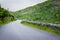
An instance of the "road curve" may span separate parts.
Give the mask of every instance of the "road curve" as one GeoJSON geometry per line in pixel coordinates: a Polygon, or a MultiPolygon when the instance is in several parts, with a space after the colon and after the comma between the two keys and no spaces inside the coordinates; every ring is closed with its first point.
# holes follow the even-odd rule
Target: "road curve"
{"type": "Polygon", "coordinates": [[[5,25],[1,27],[0,28],[0,40],[60,40],[60,36],[54,35],[43,31],[31,28],[28,27],[23,25],[20,23],[22,21],[18,20],[13,22],[12,22],[5,25]]]}

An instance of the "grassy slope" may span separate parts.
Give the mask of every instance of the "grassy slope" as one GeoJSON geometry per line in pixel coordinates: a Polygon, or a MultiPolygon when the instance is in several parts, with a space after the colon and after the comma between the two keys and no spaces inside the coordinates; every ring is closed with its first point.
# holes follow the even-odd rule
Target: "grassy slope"
{"type": "Polygon", "coordinates": [[[25,8],[27,9],[20,10],[14,13],[16,14],[14,14],[18,19],[22,19],[20,18],[29,20],[33,21],[44,22],[49,23],[60,24],[60,0],[51,0],[53,1],[50,0],[45,2],[44,2],[31,7],[25,8]],[[59,2],[59,3],[58,4],[58,2],[59,2]]]}
{"type": "Polygon", "coordinates": [[[45,27],[39,26],[32,24],[28,23],[24,21],[21,22],[21,23],[27,26],[34,28],[41,30],[43,30],[50,33],[55,34],[60,36],[60,31],[49,28],[45,27]]]}

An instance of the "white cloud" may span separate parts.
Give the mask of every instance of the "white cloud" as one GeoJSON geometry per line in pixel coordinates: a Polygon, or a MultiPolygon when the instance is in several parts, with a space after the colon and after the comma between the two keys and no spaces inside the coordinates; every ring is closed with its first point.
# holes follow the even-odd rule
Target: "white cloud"
{"type": "Polygon", "coordinates": [[[27,7],[32,6],[39,3],[46,1],[47,0],[0,0],[0,2],[2,6],[2,7],[7,8],[9,8],[10,11],[15,11],[20,10],[27,7]]]}

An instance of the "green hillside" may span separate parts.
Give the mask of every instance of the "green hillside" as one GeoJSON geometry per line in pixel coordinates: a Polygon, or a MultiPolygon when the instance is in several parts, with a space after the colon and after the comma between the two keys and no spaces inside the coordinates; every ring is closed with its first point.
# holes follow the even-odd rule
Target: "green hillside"
{"type": "Polygon", "coordinates": [[[50,0],[46,1],[42,3],[38,4],[34,6],[32,6],[22,10],[16,11],[15,14],[14,14],[17,19],[24,19],[32,21],[36,21],[40,22],[49,23],[60,24],[60,0],[50,0]]]}
{"type": "Polygon", "coordinates": [[[14,20],[14,16],[7,10],[3,8],[0,6],[0,26],[9,22],[14,20]]]}

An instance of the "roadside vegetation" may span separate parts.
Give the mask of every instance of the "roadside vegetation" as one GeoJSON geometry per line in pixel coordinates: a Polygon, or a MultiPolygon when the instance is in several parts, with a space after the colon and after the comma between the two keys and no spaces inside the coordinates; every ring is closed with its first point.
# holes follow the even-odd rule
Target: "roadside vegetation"
{"type": "Polygon", "coordinates": [[[12,14],[7,10],[1,7],[1,4],[0,6],[0,26],[1,26],[14,20],[14,18],[13,14],[12,14]]]}
{"type": "Polygon", "coordinates": [[[24,25],[28,26],[29,27],[35,28],[41,30],[43,30],[50,33],[55,34],[60,36],[60,31],[58,30],[46,27],[36,25],[29,23],[28,23],[24,21],[20,22],[24,25]]]}

